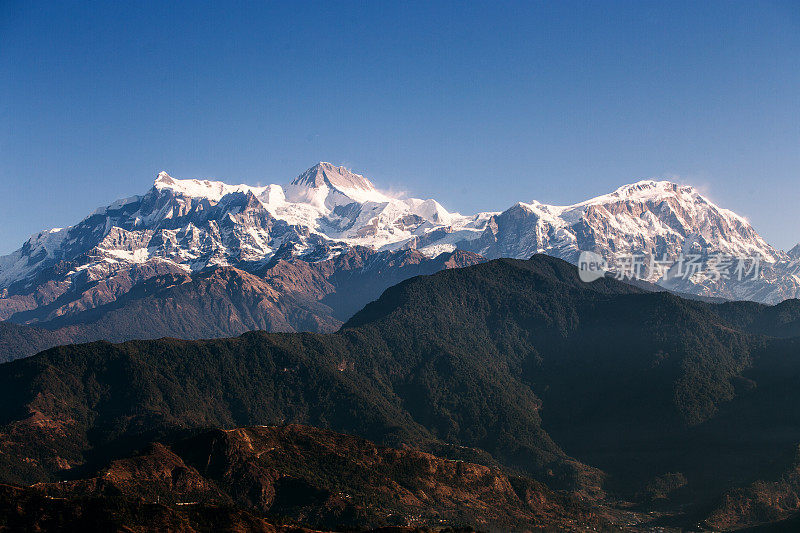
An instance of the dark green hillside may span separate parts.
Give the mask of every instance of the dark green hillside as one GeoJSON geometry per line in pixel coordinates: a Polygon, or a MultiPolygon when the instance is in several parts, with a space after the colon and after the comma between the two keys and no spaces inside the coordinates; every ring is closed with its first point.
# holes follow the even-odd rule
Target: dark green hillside
{"type": "Polygon", "coordinates": [[[428,432],[409,418],[386,387],[357,373],[338,371],[339,354],[349,352],[344,338],[333,336],[250,333],[235,339],[204,341],[133,341],[117,345],[103,342],[55,348],[34,357],[14,362],[0,372],[0,399],[6,407],[1,421],[10,431],[10,439],[3,444],[16,451],[17,444],[38,460],[21,465],[12,452],[0,455],[7,469],[18,470],[3,479],[15,482],[49,477],[61,465],[81,464],[84,452],[90,452],[88,458],[103,458],[109,453],[127,452],[130,447],[184,428],[232,427],[246,423],[277,423],[300,420],[323,427],[332,426],[345,431],[388,440],[395,437],[404,441],[424,439],[428,432]]]}
{"type": "Polygon", "coordinates": [[[69,332],[59,331],[50,331],[45,329],[11,323],[4,321],[0,321],[0,362],[5,362],[22,357],[26,357],[53,346],[75,342],[75,338],[69,332]]]}
{"type": "Polygon", "coordinates": [[[761,335],[783,338],[800,337],[800,299],[789,299],[773,306],[750,302],[727,302],[714,307],[714,311],[731,324],[738,329],[761,335]]]}
{"type": "MultiPolygon", "coordinates": [[[[443,354],[462,365],[474,365],[465,375],[478,377],[487,371],[504,383],[504,394],[539,402],[535,411],[513,416],[525,428],[534,420],[568,454],[626,479],[629,487],[657,474],[668,457],[653,457],[652,448],[683,437],[689,429],[709,419],[735,395],[735,378],[750,364],[752,338],[731,329],[703,303],[683,300],[667,293],[646,293],[607,278],[588,285],[580,281],[573,266],[541,255],[529,261],[502,260],[428,277],[415,278],[392,288],[343,327],[343,334],[380,336],[392,358],[383,364],[394,365],[410,401],[407,406],[415,417],[437,417],[426,425],[440,428],[437,434],[448,440],[458,440],[463,415],[481,403],[474,387],[467,387],[457,401],[436,392],[452,385],[453,367],[442,365],[443,354]],[[469,410],[460,402],[469,397],[469,410]],[[628,451],[620,460],[619,449],[628,451]]],[[[471,443],[489,450],[507,464],[525,468],[519,459],[531,457],[525,451],[516,455],[499,446],[508,435],[485,423],[490,440],[471,443]]],[[[499,408],[479,414],[491,423],[499,408]]],[[[519,431],[514,429],[512,441],[522,444],[519,431]]]]}
{"type": "Polygon", "coordinates": [[[749,362],[750,336],[731,330],[705,304],[684,300],[668,293],[645,293],[609,278],[586,284],[580,281],[573,265],[542,255],[528,261],[500,260],[465,269],[412,279],[386,291],[382,298],[366,307],[342,328],[345,335],[371,333],[382,338],[396,363],[416,363],[420,353],[435,345],[450,353],[459,352],[486,365],[501,366],[534,386],[539,382],[551,388],[562,378],[573,384],[583,376],[586,386],[605,386],[610,379],[614,388],[644,386],[650,401],[666,415],[686,425],[698,424],[714,413],[718,403],[730,399],[733,389],[727,379],[739,373],[749,362]]]}

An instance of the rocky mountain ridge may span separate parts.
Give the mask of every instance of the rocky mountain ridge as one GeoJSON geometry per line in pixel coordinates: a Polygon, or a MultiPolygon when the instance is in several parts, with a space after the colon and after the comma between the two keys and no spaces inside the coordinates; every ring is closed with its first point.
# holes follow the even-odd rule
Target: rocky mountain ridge
{"type": "Polygon", "coordinates": [[[324,262],[362,247],[392,255],[415,249],[428,259],[460,249],[488,258],[526,258],[542,252],[576,263],[582,250],[593,251],[608,259],[629,253],[668,259],[667,269],[643,273],[647,280],[686,294],[774,303],[800,295],[800,258],[797,246],[787,254],[767,244],[744,218],[715,205],[693,188],[664,181],[646,180],[622,187],[609,194],[569,206],[519,203],[502,212],[484,212],[469,216],[449,212],[436,201],[394,197],[378,190],[367,178],[328,163],[319,163],[286,185],[256,187],[205,180],[179,180],[161,172],[148,193],[118,201],[100,209],[72,227],[44,231],[28,239],[19,250],[0,258],[0,320],[31,324],[61,319],[113,303],[143,281],[160,276],[181,276],[219,267],[232,267],[250,273],[262,272],[278,261],[324,262]],[[667,277],[684,254],[697,254],[706,265],[714,254],[759,258],[758,276],[754,280],[725,276],[716,279],[699,274],[686,278],[667,277]]]}

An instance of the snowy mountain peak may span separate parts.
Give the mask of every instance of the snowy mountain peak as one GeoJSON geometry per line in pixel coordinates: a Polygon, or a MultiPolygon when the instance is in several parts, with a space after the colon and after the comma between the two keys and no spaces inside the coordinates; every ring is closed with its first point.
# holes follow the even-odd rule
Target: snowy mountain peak
{"type": "Polygon", "coordinates": [[[253,187],[245,184],[233,185],[229,185],[220,181],[189,179],[176,179],[170,176],[167,172],[160,171],[154,183],[154,188],[159,191],[169,190],[176,194],[193,198],[205,198],[216,203],[225,195],[238,192],[244,193],[251,192],[257,197],[266,191],[267,187],[253,187]]]}
{"type": "Polygon", "coordinates": [[[313,188],[317,188],[327,186],[333,189],[348,190],[377,191],[375,187],[368,179],[361,175],[357,174],[342,166],[336,166],[327,162],[320,162],[304,172],[291,182],[292,185],[301,185],[313,188]]]}
{"type": "Polygon", "coordinates": [[[599,196],[576,205],[600,204],[621,201],[636,201],[640,202],[657,201],[669,198],[677,198],[679,197],[694,200],[701,198],[708,203],[708,201],[699,194],[697,190],[690,186],[680,185],[671,181],[647,179],[621,186],[613,192],[609,194],[599,196]]]}
{"type": "Polygon", "coordinates": [[[670,195],[678,193],[687,193],[691,194],[696,192],[692,186],[682,186],[676,183],[665,180],[644,179],[634,183],[625,185],[616,190],[621,194],[627,196],[638,196],[642,194],[659,194],[670,195]]]}
{"type": "Polygon", "coordinates": [[[800,243],[799,243],[789,251],[788,254],[792,259],[800,259],[800,243]]]}
{"type": "Polygon", "coordinates": [[[164,188],[169,187],[175,185],[176,180],[171,177],[166,171],[160,171],[157,175],[154,185],[157,188],[164,188]]]}
{"type": "Polygon", "coordinates": [[[308,203],[319,208],[332,209],[339,205],[344,205],[354,202],[362,203],[371,202],[382,203],[390,201],[389,197],[378,191],[372,183],[362,175],[356,174],[342,166],[336,166],[327,162],[320,162],[297,177],[286,187],[286,196],[289,201],[308,203]]]}

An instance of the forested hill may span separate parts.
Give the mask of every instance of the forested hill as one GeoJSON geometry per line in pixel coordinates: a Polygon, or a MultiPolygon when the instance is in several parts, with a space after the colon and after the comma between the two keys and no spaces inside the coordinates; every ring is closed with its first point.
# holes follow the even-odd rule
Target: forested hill
{"type": "Polygon", "coordinates": [[[152,441],[196,428],[301,423],[360,435],[381,443],[422,448],[448,457],[499,465],[534,477],[554,487],[600,498],[604,490],[636,498],[669,472],[682,472],[681,490],[689,499],[709,502],[732,486],[753,481],[766,472],[779,472],[791,459],[783,452],[800,442],[800,428],[776,432],[755,447],[743,443],[755,434],[757,417],[736,417],[730,410],[774,410],[778,400],[766,395],[758,380],[784,388],[772,370],[780,363],[786,372],[795,372],[793,344],[739,331],[710,304],[685,300],[667,293],[649,293],[609,278],[583,284],[573,266],[552,257],[534,256],[530,261],[501,260],[410,279],[390,289],[356,315],[337,334],[246,334],[238,338],[207,341],[156,340],[62,346],[0,367],[1,479],[6,482],[26,483],[72,475],[152,441]],[[714,446],[724,442],[732,452],[722,457],[714,446]]]}

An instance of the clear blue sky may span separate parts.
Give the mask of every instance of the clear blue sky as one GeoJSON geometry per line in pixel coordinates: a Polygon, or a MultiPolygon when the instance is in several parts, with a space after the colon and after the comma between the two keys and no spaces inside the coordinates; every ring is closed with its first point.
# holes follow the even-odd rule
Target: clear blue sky
{"type": "Polygon", "coordinates": [[[504,209],[517,201],[572,203],[645,177],[668,176],[699,186],[717,202],[749,217],[759,232],[773,244],[787,249],[800,239],[800,2],[551,2],[545,3],[391,2],[49,2],[0,1],[0,254],[15,250],[29,234],[48,227],[68,225],[117,198],[145,192],[162,168],[178,178],[214,176],[229,182],[285,182],[321,159],[343,164],[372,178],[381,187],[439,199],[448,209],[469,212],[504,209]]]}

